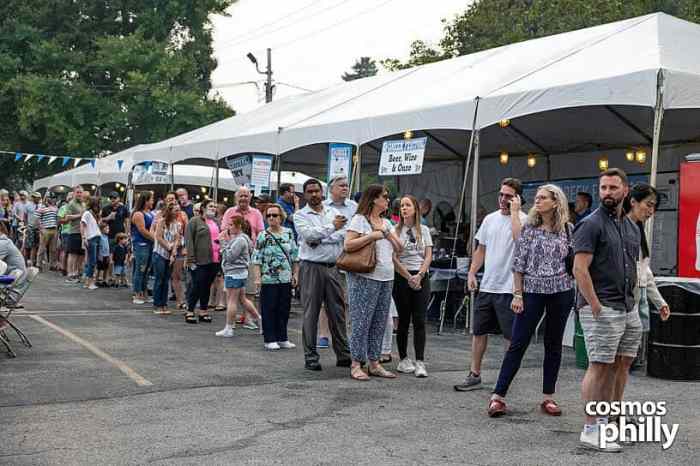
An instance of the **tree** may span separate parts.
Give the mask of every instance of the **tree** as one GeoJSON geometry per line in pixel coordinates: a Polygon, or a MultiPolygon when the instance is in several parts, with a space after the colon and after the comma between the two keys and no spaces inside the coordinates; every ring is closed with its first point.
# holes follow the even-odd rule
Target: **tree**
{"type": "Polygon", "coordinates": [[[341,78],[345,81],[350,81],[363,78],[374,76],[377,74],[378,70],[376,64],[376,62],[369,57],[361,57],[352,67],[353,73],[344,73],[341,78]]]}
{"type": "MultiPolygon", "coordinates": [[[[233,111],[218,97],[209,97],[211,87],[210,76],[217,63],[212,57],[212,37],[209,14],[223,14],[233,0],[75,0],[68,2],[40,0],[7,0],[0,12],[0,142],[0,149],[33,153],[94,156],[118,151],[137,144],[155,142],[233,115],[233,111]]],[[[45,162],[14,163],[14,157],[1,157],[0,162],[0,186],[13,188],[58,167],[47,167],[45,162]]]]}
{"type": "Polygon", "coordinates": [[[407,62],[394,59],[381,60],[382,65],[391,70],[402,69],[440,60],[473,53],[509,44],[626,19],[655,12],[664,12],[694,22],[700,21],[700,2],[695,0],[496,0],[477,0],[468,7],[465,12],[448,21],[444,20],[444,35],[437,48],[430,48],[421,43],[411,49],[407,62]]]}

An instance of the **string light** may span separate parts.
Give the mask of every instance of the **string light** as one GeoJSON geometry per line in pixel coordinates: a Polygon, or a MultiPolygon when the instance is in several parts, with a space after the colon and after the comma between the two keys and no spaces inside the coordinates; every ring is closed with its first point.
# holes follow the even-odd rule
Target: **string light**
{"type": "Polygon", "coordinates": [[[634,162],[635,160],[635,152],[632,150],[628,150],[625,155],[628,162],[634,162]]]}
{"type": "Polygon", "coordinates": [[[537,162],[536,157],[534,154],[528,154],[527,160],[527,164],[529,168],[534,168],[537,162]]]}
{"type": "Polygon", "coordinates": [[[609,167],[609,161],[607,156],[602,156],[598,161],[598,167],[600,171],[604,171],[608,169],[609,167]]]}
{"type": "Polygon", "coordinates": [[[635,159],[640,165],[644,165],[646,162],[647,155],[645,151],[643,150],[638,150],[635,154],[635,159]]]}
{"type": "Polygon", "coordinates": [[[207,191],[207,188],[203,186],[201,188],[201,192],[204,193],[208,192],[207,191]]]}
{"type": "Polygon", "coordinates": [[[501,119],[499,122],[500,127],[503,128],[507,128],[510,124],[510,120],[508,119],[501,119]]]}
{"type": "Polygon", "coordinates": [[[224,197],[223,200],[226,204],[228,201],[228,197],[224,197]]]}
{"type": "Polygon", "coordinates": [[[124,192],[125,190],[124,186],[120,186],[119,189],[120,192],[124,192]]]}
{"type": "Polygon", "coordinates": [[[120,183],[116,183],[115,186],[116,188],[120,188],[121,186],[121,184],[120,183]]]}
{"type": "Polygon", "coordinates": [[[508,152],[502,151],[499,156],[499,160],[500,164],[504,166],[508,164],[509,159],[509,155],[508,152]]]}
{"type": "Polygon", "coordinates": [[[406,130],[404,133],[404,139],[407,140],[412,138],[413,136],[413,132],[410,130],[406,130]]]}

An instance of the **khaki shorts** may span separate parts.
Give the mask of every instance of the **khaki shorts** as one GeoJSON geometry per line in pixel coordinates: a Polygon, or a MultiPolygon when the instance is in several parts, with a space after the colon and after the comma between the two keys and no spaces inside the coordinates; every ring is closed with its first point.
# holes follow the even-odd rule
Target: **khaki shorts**
{"type": "Polygon", "coordinates": [[[579,317],[584,336],[589,361],[599,363],[612,364],[617,356],[636,357],[642,339],[642,324],[637,310],[627,312],[603,306],[600,314],[597,319],[593,317],[590,306],[585,306],[579,310],[579,317]]]}

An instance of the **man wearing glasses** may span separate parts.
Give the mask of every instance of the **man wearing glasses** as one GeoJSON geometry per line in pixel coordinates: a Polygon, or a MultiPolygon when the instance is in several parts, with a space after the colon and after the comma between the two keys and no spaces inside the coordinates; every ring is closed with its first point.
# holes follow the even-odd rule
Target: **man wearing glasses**
{"type": "Polygon", "coordinates": [[[351,361],[348,348],[345,313],[345,294],[344,279],[334,264],[343,249],[347,224],[349,219],[334,208],[323,204],[323,190],[320,182],[315,179],[308,179],[303,187],[307,205],[296,213],[294,220],[299,239],[301,299],[304,310],[304,320],[302,333],[306,370],[321,370],[316,340],[321,306],[325,304],[333,347],[339,367],[350,367],[351,361]]]}
{"type": "Polygon", "coordinates": [[[477,233],[475,238],[479,243],[473,255],[468,275],[468,287],[471,292],[479,289],[474,310],[471,367],[463,383],[453,386],[456,391],[466,391],[481,388],[481,366],[488,342],[488,334],[497,334],[502,333],[507,343],[511,341],[511,331],[514,315],[510,307],[513,293],[513,280],[512,265],[515,240],[519,237],[521,229],[527,218],[521,210],[522,182],[515,178],[507,178],[502,180],[498,196],[499,210],[487,215],[477,233]],[[484,265],[484,272],[480,287],[477,281],[476,274],[484,265]]]}

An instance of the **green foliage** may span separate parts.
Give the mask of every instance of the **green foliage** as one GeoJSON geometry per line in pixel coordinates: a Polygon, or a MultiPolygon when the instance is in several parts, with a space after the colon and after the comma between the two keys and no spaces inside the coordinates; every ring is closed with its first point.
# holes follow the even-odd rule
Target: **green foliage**
{"type": "Polygon", "coordinates": [[[363,78],[374,76],[377,74],[378,70],[375,61],[368,57],[361,57],[352,67],[353,73],[345,73],[341,76],[344,81],[350,81],[363,78]]]}
{"type": "MultiPolygon", "coordinates": [[[[16,150],[22,152],[92,156],[124,149],[137,144],[155,142],[227,117],[234,114],[221,99],[208,97],[211,87],[210,76],[217,64],[212,57],[212,35],[209,14],[222,14],[234,0],[34,0],[6,0],[0,10],[0,150],[16,150]]],[[[12,156],[0,158],[0,186],[13,188],[61,166],[57,161],[49,168],[45,162],[17,163],[12,156]]]]}
{"type": "Polygon", "coordinates": [[[664,12],[694,22],[700,22],[700,1],[696,0],[476,0],[461,14],[449,21],[444,21],[444,35],[437,48],[431,48],[422,43],[415,43],[406,62],[393,59],[381,60],[382,65],[391,70],[402,69],[509,44],[626,19],[655,12],[664,12]]]}

